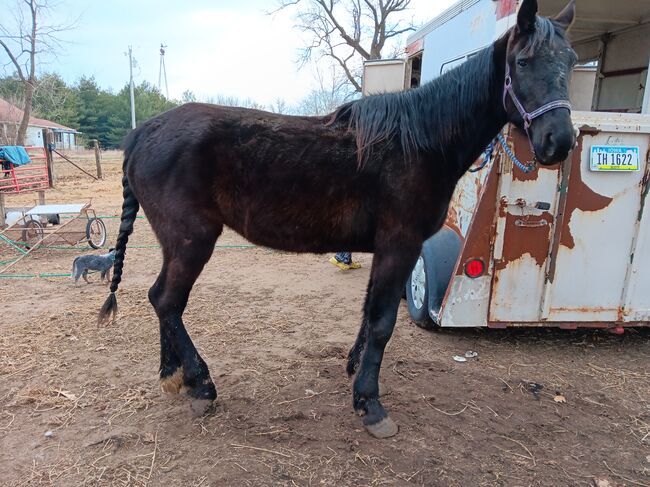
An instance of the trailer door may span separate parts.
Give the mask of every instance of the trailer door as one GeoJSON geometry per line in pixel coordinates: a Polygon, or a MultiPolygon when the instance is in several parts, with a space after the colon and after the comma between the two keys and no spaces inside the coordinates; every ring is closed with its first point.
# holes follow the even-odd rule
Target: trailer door
{"type": "Polygon", "coordinates": [[[576,113],[573,120],[582,126],[579,144],[570,163],[566,166],[568,191],[559,208],[562,216],[554,233],[554,241],[542,309],[542,318],[550,321],[561,322],[628,322],[647,321],[650,317],[650,220],[647,210],[649,169],[647,161],[649,152],[650,130],[648,117],[641,115],[597,113],[576,113]]]}
{"type": "MultiPolygon", "coordinates": [[[[550,243],[557,207],[560,165],[539,168],[528,174],[513,166],[508,157],[501,157],[501,172],[496,231],[493,254],[493,281],[488,320],[493,323],[511,324],[524,324],[528,322],[538,322],[542,319],[541,306],[545,290],[547,259],[551,248],[550,243]]],[[[527,138],[517,130],[510,129],[515,151],[522,158],[522,162],[533,159],[527,138]]]]}
{"type": "MultiPolygon", "coordinates": [[[[650,200],[650,118],[644,115],[576,112],[573,120],[581,130],[578,146],[568,160],[556,167],[539,169],[527,175],[506,165],[502,167],[500,195],[493,255],[493,282],[489,321],[496,324],[527,324],[560,323],[569,326],[588,323],[634,323],[650,321],[650,200]]],[[[513,136],[517,154],[528,154],[526,137],[513,136]]]]}

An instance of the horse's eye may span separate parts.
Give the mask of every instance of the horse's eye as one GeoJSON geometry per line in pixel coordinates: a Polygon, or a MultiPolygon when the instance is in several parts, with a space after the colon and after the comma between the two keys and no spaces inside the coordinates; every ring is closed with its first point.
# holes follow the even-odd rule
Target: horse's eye
{"type": "Polygon", "coordinates": [[[517,61],[517,65],[520,67],[525,67],[529,64],[528,63],[527,59],[518,59],[517,61]]]}

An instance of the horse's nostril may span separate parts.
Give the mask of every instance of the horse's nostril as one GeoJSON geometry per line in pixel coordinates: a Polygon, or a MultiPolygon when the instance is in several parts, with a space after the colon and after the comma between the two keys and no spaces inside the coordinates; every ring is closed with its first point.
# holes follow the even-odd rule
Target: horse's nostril
{"type": "Polygon", "coordinates": [[[552,132],[550,132],[546,134],[545,139],[545,145],[549,148],[554,147],[555,144],[554,137],[552,132]]]}

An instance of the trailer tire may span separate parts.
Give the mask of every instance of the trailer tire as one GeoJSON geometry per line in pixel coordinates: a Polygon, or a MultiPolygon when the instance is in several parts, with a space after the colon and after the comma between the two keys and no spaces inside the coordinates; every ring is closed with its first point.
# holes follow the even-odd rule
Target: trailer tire
{"type": "Polygon", "coordinates": [[[432,278],[430,264],[430,258],[427,258],[423,251],[418,259],[405,287],[405,291],[408,310],[410,316],[417,326],[427,329],[433,328],[433,323],[429,315],[429,310],[428,306],[429,298],[428,280],[432,278]]]}
{"type": "Polygon", "coordinates": [[[447,227],[443,227],[440,231],[424,242],[420,256],[405,286],[407,305],[410,316],[417,326],[429,330],[436,329],[439,325],[430,318],[430,309],[437,313],[440,309],[461,249],[461,238],[456,232],[447,227]]]}
{"type": "Polygon", "coordinates": [[[38,242],[44,237],[44,227],[37,219],[31,218],[30,220],[26,221],[24,225],[24,229],[22,233],[22,239],[25,244],[26,248],[29,249],[38,242]]]}
{"type": "Polygon", "coordinates": [[[107,233],[106,228],[104,223],[101,219],[96,217],[93,217],[88,220],[86,227],[86,238],[89,245],[94,249],[98,249],[102,248],[106,241],[107,237],[107,233]]]}

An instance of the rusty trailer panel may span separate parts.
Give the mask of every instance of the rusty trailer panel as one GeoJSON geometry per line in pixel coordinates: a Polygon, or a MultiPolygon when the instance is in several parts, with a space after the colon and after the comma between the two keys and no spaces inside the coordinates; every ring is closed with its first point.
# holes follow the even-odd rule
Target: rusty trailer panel
{"type": "Polygon", "coordinates": [[[491,282],[491,254],[495,207],[499,177],[496,168],[501,155],[497,154],[491,166],[482,173],[467,173],[459,182],[453,197],[446,225],[461,230],[464,243],[439,313],[433,309],[430,314],[435,323],[459,327],[487,326],[487,312],[489,305],[491,282]],[[479,258],[488,265],[487,274],[477,279],[472,279],[464,275],[462,263],[473,258],[479,258]],[[465,208],[464,204],[470,199],[472,194],[476,194],[476,203],[473,210],[459,210],[454,208],[465,208]],[[465,221],[458,221],[461,217],[465,221]],[[466,227],[465,222],[470,222],[466,227]],[[460,201],[467,198],[465,202],[460,201]]]}
{"type": "MultiPolygon", "coordinates": [[[[578,14],[570,33],[572,45],[580,60],[595,76],[573,76],[571,90],[574,106],[591,112],[572,111],[572,118],[579,134],[577,147],[564,163],[524,173],[498,150],[493,164],[481,172],[464,174],[455,191],[446,223],[461,239],[460,249],[437,248],[435,236],[424,243],[423,254],[436,255],[445,263],[458,259],[451,275],[440,276],[432,270],[430,278],[412,273],[410,281],[434,283],[435,299],[429,301],[429,315],[436,324],[447,327],[555,326],[564,328],[650,326],[650,110],[650,75],[648,69],[650,19],[648,2],[625,0],[616,6],[616,19],[606,17],[612,6],[604,0],[576,0],[578,14]],[[619,171],[612,167],[600,167],[607,154],[621,153],[616,147],[633,147],[632,153],[639,155],[638,170],[619,171]],[[466,271],[469,262],[480,266],[482,275],[466,271]],[[591,161],[593,146],[597,164],[591,161]],[[442,303],[439,296],[447,284],[442,303]]],[[[419,80],[423,83],[437,77],[501,36],[515,22],[520,1],[460,0],[408,38],[407,63],[418,57],[421,68],[419,80]],[[459,42],[445,43],[449,36],[460,35],[459,42]],[[481,20],[480,29],[474,29],[477,18],[481,20]]],[[[533,159],[526,135],[506,126],[506,139],[518,158],[525,163],[533,159]]],[[[564,0],[548,0],[539,4],[541,15],[552,15],[566,5],[564,0]]]]}
{"type": "MultiPolygon", "coordinates": [[[[549,167],[541,167],[529,174],[525,174],[508,160],[501,173],[495,241],[492,258],[494,263],[492,279],[493,286],[489,314],[489,321],[502,321],[533,322],[541,320],[539,305],[521,305],[521,303],[540,303],[544,292],[546,263],[550,250],[550,240],[557,210],[557,189],[559,185],[560,165],[549,167]]],[[[510,139],[516,154],[524,161],[533,159],[526,136],[515,130],[511,130],[510,139]]]]}
{"type": "MultiPolygon", "coordinates": [[[[582,133],[579,146],[575,151],[568,180],[567,201],[563,224],[559,234],[560,244],[554,257],[557,261],[553,281],[549,281],[549,289],[544,319],[551,321],[599,321],[620,322],[624,320],[626,286],[630,284],[628,273],[632,267],[635,242],[637,237],[641,184],[645,171],[620,173],[592,172],[589,168],[589,149],[595,145],[608,145],[613,142],[620,145],[639,146],[644,156],[648,150],[649,134],[631,133],[614,135],[610,132],[582,133]]],[[[640,302],[629,302],[634,310],[639,306],[650,307],[640,302]]],[[[633,284],[638,285],[644,282],[636,280],[633,284]]],[[[650,283],[646,282],[646,289],[650,289],[650,283]]]]}
{"type": "MultiPolygon", "coordinates": [[[[580,133],[577,146],[568,160],[560,165],[540,168],[526,175],[500,153],[486,175],[468,174],[460,181],[446,223],[464,238],[464,244],[440,310],[432,310],[432,317],[437,324],[450,327],[559,326],[564,328],[629,326],[648,325],[650,321],[650,272],[644,271],[650,268],[650,211],[647,207],[650,188],[650,116],[630,114],[578,112],[572,117],[580,133]],[[619,172],[594,172],[590,167],[591,146],[638,146],[641,156],[639,171],[619,172]],[[486,274],[476,279],[464,275],[464,262],[478,257],[486,263],[486,274]]],[[[522,161],[532,158],[526,137],[515,129],[509,129],[508,142],[522,161]]]]}

